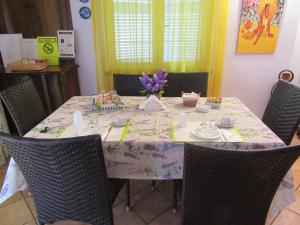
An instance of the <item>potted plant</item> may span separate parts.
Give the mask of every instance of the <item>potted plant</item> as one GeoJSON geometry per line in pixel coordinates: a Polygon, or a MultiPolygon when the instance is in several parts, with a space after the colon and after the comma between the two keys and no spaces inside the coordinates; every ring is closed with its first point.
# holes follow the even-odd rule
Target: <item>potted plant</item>
{"type": "Polygon", "coordinates": [[[148,97],[151,95],[155,95],[159,100],[163,94],[164,88],[167,82],[166,77],[167,79],[167,74],[165,70],[163,69],[159,69],[151,78],[148,74],[144,74],[144,72],[140,78],[139,78],[144,88],[145,89],[141,91],[141,93],[148,96],[148,97]]]}

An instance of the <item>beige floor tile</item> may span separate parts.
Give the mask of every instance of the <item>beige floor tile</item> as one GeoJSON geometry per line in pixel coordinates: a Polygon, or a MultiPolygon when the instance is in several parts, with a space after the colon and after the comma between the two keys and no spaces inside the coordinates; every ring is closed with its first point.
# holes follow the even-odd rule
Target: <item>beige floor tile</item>
{"type": "Polygon", "coordinates": [[[23,224],[26,225],[37,225],[36,221],[34,220],[30,221],[29,223],[23,224]]]}
{"type": "MultiPolygon", "coordinates": [[[[151,181],[147,180],[130,180],[130,195],[131,197],[135,195],[137,193],[145,189],[146,188],[151,186],[151,181]]],[[[120,192],[118,196],[123,202],[125,200],[125,196],[126,192],[125,191],[126,189],[125,184],[124,186],[120,192]]]]}
{"type": "Polygon", "coordinates": [[[299,171],[300,171],[300,157],[294,164],[292,167],[292,169],[299,171]]]}
{"type": "Polygon", "coordinates": [[[292,171],[293,175],[294,185],[294,189],[297,189],[299,187],[300,183],[300,171],[296,170],[294,170],[292,171]]]}
{"type": "Polygon", "coordinates": [[[5,177],[6,173],[7,167],[8,166],[4,165],[0,167],[0,187],[2,187],[5,177]]]}
{"type": "Polygon", "coordinates": [[[25,199],[27,203],[29,206],[30,210],[35,218],[37,217],[37,213],[34,201],[32,197],[25,197],[25,199]]]}
{"type": "MultiPolygon", "coordinates": [[[[289,209],[299,214],[300,214],[300,189],[298,188],[296,192],[296,202],[295,202],[287,207],[289,209]]],[[[300,225],[300,220],[299,223],[300,225]]]]}
{"type": "Polygon", "coordinates": [[[114,219],[114,224],[117,225],[145,225],[145,224],[134,211],[128,212],[126,212],[124,207],[121,205],[113,209],[114,219]]]}
{"type": "Polygon", "coordinates": [[[175,214],[174,214],[172,209],[170,209],[167,211],[151,223],[149,224],[152,225],[180,225],[180,213],[178,212],[175,214]]]}
{"type": "Polygon", "coordinates": [[[22,225],[34,220],[28,207],[24,199],[22,199],[18,201],[1,208],[0,209],[0,225],[22,225]]]}
{"type": "MultiPolygon", "coordinates": [[[[157,185],[157,190],[163,194],[172,201],[173,199],[173,181],[171,180],[166,180],[164,181],[160,181],[157,185]]],[[[179,191],[177,195],[177,200],[180,200],[181,198],[180,193],[179,195],[179,191]]]]}
{"type": "Polygon", "coordinates": [[[113,207],[116,207],[123,203],[123,201],[119,198],[117,197],[114,202],[113,207]]]}
{"type": "Polygon", "coordinates": [[[132,204],[131,204],[134,211],[148,223],[155,219],[156,217],[171,207],[171,201],[159,192],[157,190],[153,191],[151,190],[151,186],[143,191],[135,195],[131,200],[132,204]]]}
{"type": "Polygon", "coordinates": [[[31,192],[30,193],[28,189],[27,189],[23,191],[22,192],[24,199],[26,197],[30,197],[32,195],[31,192]]]}
{"type": "Polygon", "coordinates": [[[4,207],[21,199],[23,199],[23,197],[21,193],[22,192],[18,192],[15,194],[4,202],[5,203],[0,204],[0,210],[3,206],[4,207]]]}
{"type": "Polygon", "coordinates": [[[296,145],[300,144],[300,140],[296,134],[295,134],[293,138],[291,143],[292,145],[296,145]]]}
{"type": "Polygon", "coordinates": [[[275,220],[272,224],[273,225],[299,225],[300,223],[300,215],[297,214],[287,209],[284,209],[275,220]]]}

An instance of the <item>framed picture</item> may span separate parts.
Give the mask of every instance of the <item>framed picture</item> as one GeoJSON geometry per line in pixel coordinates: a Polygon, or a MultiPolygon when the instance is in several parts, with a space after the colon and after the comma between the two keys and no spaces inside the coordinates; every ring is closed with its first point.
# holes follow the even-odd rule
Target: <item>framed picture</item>
{"type": "Polygon", "coordinates": [[[271,54],[275,52],[280,29],[280,22],[282,17],[285,0],[243,0],[242,8],[242,12],[239,32],[238,37],[237,53],[246,54],[271,54]]]}

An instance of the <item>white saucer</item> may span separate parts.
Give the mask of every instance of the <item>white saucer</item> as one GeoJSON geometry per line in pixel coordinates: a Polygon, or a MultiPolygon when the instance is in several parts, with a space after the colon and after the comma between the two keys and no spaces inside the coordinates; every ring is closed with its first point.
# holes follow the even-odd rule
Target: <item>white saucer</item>
{"type": "Polygon", "coordinates": [[[111,126],[116,127],[121,127],[125,126],[128,122],[128,119],[113,119],[111,123],[111,126]]]}
{"type": "Polygon", "coordinates": [[[211,107],[212,106],[206,105],[197,105],[196,107],[196,111],[202,113],[206,113],[210,111],[211,107]]]}
{"type": "Polygon", "coordinates": [[[229,124],[222,124],[220,121],[215,124],[220,128],[227,128],[225,129],[233,128],[233,122],[229,124]]]}
{"type": "Polygon", "coordinates": [[[221,136],[220,132],[216,129],[214,133],[215,134],[209,135],[209,133],[205,132],[201,132],[201,127],[196,127],[198,128],[195,128],[192,132],[193,135],[201,139],[208,140],[215,140],[220,138],[221,136]]]}

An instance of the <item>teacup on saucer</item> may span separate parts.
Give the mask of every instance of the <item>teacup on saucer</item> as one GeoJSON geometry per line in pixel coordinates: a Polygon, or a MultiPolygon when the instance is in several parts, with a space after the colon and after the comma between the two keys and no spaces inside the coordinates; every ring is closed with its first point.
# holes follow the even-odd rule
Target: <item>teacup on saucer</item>
{"type": "Polygon", "coordinates": [[[205,105],[201,104],[203,105],[197,105],[196,110],[198,112],[206,113],[210,111],[211,107],[210,105],[205,105]]]}
{"type": "Polygon", "coordinates": [[[124,126],[128,123],[128,119],[126,119],[119,117],[116,117],[112,118],[112,120],[111,125],[116,127],[120,127],[124,126]]]}
{"type": "Polygon", "coordinates": [[[218,127],[225,128],[229,128],[233,127],[233,120],[229,119],[231,118],[224,117],[217,123],[218,127]]]}

